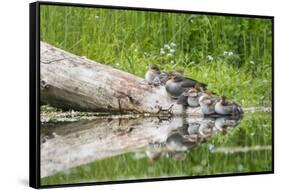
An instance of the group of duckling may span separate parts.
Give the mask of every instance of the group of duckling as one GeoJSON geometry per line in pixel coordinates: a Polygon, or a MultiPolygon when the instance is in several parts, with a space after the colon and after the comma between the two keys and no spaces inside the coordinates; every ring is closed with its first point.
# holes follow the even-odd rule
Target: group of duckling
{"type": "Polygon", "coordinates": [[[242,109],[239,105],[234,102],[230,101],[224,96],[219,97],[214,95],[207,89],[207,85],[190,78],[184,77],[184,70],[175,70],[171,72],[161,72],[159,68],[156,64],[150,64],[147,71],[145,75],[145,79],[150,85],[157,86],[164,86],[169,96],[176,101],[177,104],[182,104],[183,106],[196,107],[200,107],[204,115],[239,115],[243,113],[242,109]]]}
{"type": "MultiPolygon", "coordinates": [[[[159,160],[161,156],[165,155],[169,157],[174,160],[181,160],[185,159],[186,153],[193,148],[200,144],[205,143],[215,134],[221,133],[222,134],[226,134],[230,130],[237,126],[239,123],[241,118],[237,117],[229,116],[225,116],[216,118],[210,117],[204,117],[202,120],[188,121],[181,126],[178,127],[171,130],[168,135],[165,142],[154,142],[149,144],[146,148],[146,153],[147,157],[153,162],[159,160]]],[[[213,148],[211,144],[210,145],[209,149],[211,152],[213,148]]]]}

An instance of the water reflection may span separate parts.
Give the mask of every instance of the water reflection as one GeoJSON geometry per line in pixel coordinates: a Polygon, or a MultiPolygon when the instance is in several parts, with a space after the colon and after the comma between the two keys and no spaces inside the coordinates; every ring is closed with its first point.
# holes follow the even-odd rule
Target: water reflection
{"type": "Polygon", "coordinates": [[[170,131],[165,142],[161,144],[157,143],[152,144],[152,143],[148,144],[146,148],[146,154],[148,158],[152,161],[157,161],[160,157],[164,155],[168,155],[171,159],[176,160],[184,160],[186,155],[185,152],[191,149],[197,145],[206,142],[213,134],[219,133],[226,134],[228,130],[238,125],[242,117],[238,116],[234,117],[227,116],[225,117],[205,117],[199,120],[188,120],[187,118],[183,118],[183,125],[175,128],[170,131]]]}
{"type": "Polygon", "coordinates": [[[130,152],[145,152],[145,156],[149,158],[152,162],[157,162],[162,156],[166,156],[174,160],[185,160],[186,152],[198,145],[205,142],[215,134],[219,133],[226,134],[229,129],[237,126],[242,117],[235,117],[229,116],[227,117],[176,117],[168,118],[150,117],[127,119],[96,119],[91,121],[85,120],[77,122],[67,123],[58,123],[54,124],[50,123],[43,124],[41,128],[41,177],[49,176],[64,170],[99,160],[130,152]]]}

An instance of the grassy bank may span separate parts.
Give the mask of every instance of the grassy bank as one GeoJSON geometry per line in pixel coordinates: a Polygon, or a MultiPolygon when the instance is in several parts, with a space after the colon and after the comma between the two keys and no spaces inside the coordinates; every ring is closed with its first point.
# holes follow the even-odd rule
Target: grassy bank
{"type": "Polygon", "coordinates": [[[47,6],[41,6],[41,40],[78,55],[85,56],[91,59],[134,74],[143,77],[148,64],[156,63],[164,70],[171,70],[177,68],[184,69],[188,76],[208,84],[210,89],[218,94],[222,94],[244,106],[271,106],[271,87],[272,83],[271,62],[272,48],[271,20],[267,19],[236,17],[210,16],[187,14],[179,14],[152,12],[111,10],[86,8],[47,6]]]}

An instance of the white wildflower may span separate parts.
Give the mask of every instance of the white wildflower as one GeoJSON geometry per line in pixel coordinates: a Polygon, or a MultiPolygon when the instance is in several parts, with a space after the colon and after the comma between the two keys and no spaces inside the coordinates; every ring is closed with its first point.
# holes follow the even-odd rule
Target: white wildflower
{"type": "Polygon", "coordinates": [[[170,53],[174,53],[176,51],[174,49],[170,49],[170,53]]]}
{"type": "Polygon", "coordinates": [[[243,165],[240,164],[237,169],[239,170],[237,171],[243,171],[244,168],[243,165]]]}
{"type": "Polygon", "coordinates": [[[208,148],[211,152],[213,150],[215,146],[212,144],[208,144],[208,148]]]}
{"type": "Polygon", "coordinates": [[[213,61],[214,58],[210,55],[208,55],[207,58],[209,61],[213,61]]]}
{"type": "Polygon", "coordinates": [[[227,56],[228,54],[227,50],[226,52],[225,50],[223,53],[224,56],[227,56]]]}
{"type": "Polygon", "coordinates": [[[175,63],[173,59],[170,63],[173,64],[175,63]]]}
{"type": "Polygon", "coordinates": [[[250,64],[255,64],[255,62],[254,61],[250,61],[250,64]]]}
{"type": "Polygon", "coordinates": [[[160,54],[165,54],[165,52],[163,48],[160,49],[160,54]]]}
{"type": "Polygon", "coordinates": [[[174,47],[172,48],[176,47],[176,44],[172,42],[170,43],[171,47],[174,47]]]}
{"type": "Polygon", "coordinates": [[[174,55],[170,53],[169,54],[168,52],[167,57],[172,57],[174,55]]]}
{"type": "Polygon", "coordinates": [[[228,52],[228,56],[232,56],[233,54],[233,52],[228,52]]]}
{"type": "Polygon", "coordinates": [[[100,18],[97,14],[95,17],[95,19],[99,19],[100,18]]]}
{"type": "Polygon", "coordinates": [[[167,44],[165,44],[164,47],[166,49],[170,49],[170,46],[167,44]]]}

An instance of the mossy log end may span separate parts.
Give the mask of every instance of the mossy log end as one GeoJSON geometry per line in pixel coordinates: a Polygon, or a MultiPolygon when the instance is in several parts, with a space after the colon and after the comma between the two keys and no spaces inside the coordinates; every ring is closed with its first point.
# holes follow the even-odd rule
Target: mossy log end
{"type": "MultiPolygon", "coordinates": [[[[154,87],[150,85],[143,79],[134,75],[94,61],[86,58],[69,53],[44,42],[41,42],[41,46],[40,65],[41,63],[40,76],[41,102],[50,105],[61,108],[78,110],[83,111],[96,111],[146,113],[158,113],[160,110],[169,108],[174,101],[167,94],[164,86],[154,87]]],[[[199,115],[203,114],[199,108],[189,108],[183,110],[181,106],[175,104],[170,111],[176,114],[185,113],[199,115]]]]}

